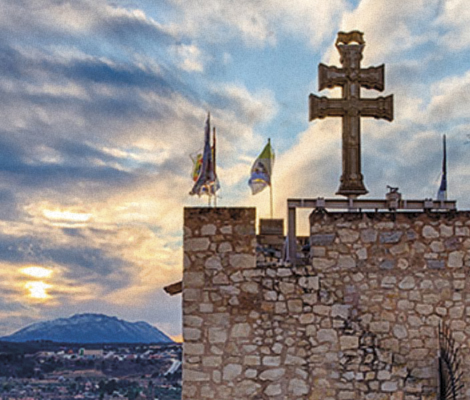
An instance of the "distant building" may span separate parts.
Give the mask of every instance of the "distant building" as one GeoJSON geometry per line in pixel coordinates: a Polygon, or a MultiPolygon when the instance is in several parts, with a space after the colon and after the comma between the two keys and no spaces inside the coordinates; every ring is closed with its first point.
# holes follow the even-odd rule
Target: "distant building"
{"type": "Polygon", "coordinates": [[[81,349],[80,351],[80,355],[84,356],[84,357],[99,358],[103,357],[104,354],[103,349],[81,349]]]}

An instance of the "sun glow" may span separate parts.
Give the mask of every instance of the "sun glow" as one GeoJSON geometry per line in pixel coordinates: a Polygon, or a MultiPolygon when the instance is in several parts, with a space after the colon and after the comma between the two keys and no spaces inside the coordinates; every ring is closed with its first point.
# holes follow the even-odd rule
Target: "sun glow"
{"type": "Polygon", "coordinates": [[[31,266],[23,268],[20,271],[24,274],[25,274],[32,277],[41,279],[42,278],[47,278],[51,276],[53,272],[51,269],[46,268],[38,266],[31,266]]]}
{"type": "Polygon", "coordinates": [[[25,287],[29,291],[29,295],[31,298],[44,300],[50,297],[48,293],[47,292],[48,289],[52,287],[52,285],[50,285],[42,281],[28,281],[30,282],[26,282],[25,287]]]}
{"type": "Polygon", "coordinates": [[[178,343],[183,343],[183,338],[182,334],[178,334],[180,335],[175,335],[171,336],[171,339],[178,343]]]}
{"type": "Polygon", "coordinates": [[[72,222],[81,223],[88,222],[92,215],[89,213],[84,213],[68,211],[53,210],[49,210],[45,209],[47,210],[43,210],[43,215],[47,218],[53,221],[57,221],[72,222]]]}

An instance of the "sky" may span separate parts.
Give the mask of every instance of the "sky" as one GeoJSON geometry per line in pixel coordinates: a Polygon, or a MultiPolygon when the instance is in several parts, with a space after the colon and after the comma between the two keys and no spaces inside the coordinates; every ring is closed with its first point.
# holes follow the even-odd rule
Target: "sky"
{"type": "Polygon", "coordinates": [[[86,312],[100,312],[131,321],[145,320],[176,338],[181,334],[181,296],[169,297],[161,288],[182,279],[182,209],[187,206],[205,206],[208,199],[188,196],[192,186],[190,155],[201,149],[207,111],[218,133],[219,206],[255,206],[259,217],[269,217],[269,191],[252,196],[247,183],[252,163],[270,137],[277,156],[273,176],[275,217],[286,218],[286,198],[334,197],[341,172],[341,122],[339,117],[308,122],[308,94],[339,96],[339,90],[318,91],[318,63],[340,66],[334,43],[338,31],[362,30],[366,43],[362,67],[385,64],[385,91],[361,90],[364,97],[394,94],[394,121],[362,119],[362,169],[369,198],[383,198],[389,185],[399,187],[405,199],[435,198],[439,184],[442,159],[442,135],[447,134],[448,162],[448,196],[461,210],[470,208],[469,168],[470,100],[470,13],[466,0],[291,0],[203,0],[0,0],[0,335],[5,335],[34,322],[86,312]]]}

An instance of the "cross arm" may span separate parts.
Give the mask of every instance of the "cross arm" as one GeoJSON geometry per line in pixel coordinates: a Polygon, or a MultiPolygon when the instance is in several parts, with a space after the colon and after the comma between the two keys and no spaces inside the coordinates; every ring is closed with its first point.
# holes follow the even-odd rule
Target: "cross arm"
{"type": "Polygon", "coordinates": [[[342,117],[345,113],[344,99],[330,99],[323,96],[319,97],[310,93],[309,100],[309,121],[316,119],[320,119],[324,118],[328,116],[333,116],[342,117]]]}
{"type": "Polygon", "coordinates": [[[361,101],[360,111],[360,115],[366,117],[373,117],[377,119],[385,119],[389,121],[393,121],[393,95],[390,95],[386,97],[381,96],[377,98],[362,98],[361,101]]]}
{"type": "Polygon", "coordinates": [[[320,62],[318,69],[318,73],[319,91],[320,91],[326,88],[332,88],[336,86],[343,86],[346,82],[346,75],[343,69],[332,66],[328,66],[320,62]]]}
{"type": "Polygon", "coordinates": [[[384,65],[381,65],[377,67],[372,67],[360,70],[359,81],[361,86],[367,89],[372,89],[380,91],[384,91],[384,65]]]}

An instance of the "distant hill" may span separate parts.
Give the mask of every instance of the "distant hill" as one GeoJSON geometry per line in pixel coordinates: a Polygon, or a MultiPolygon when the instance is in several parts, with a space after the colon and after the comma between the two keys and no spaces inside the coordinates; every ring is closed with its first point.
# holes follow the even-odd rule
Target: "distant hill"
{"type": "Polygon", "coordinates": [[[96,314],[89,313],[85,314],[77,314],[68,318],[63,318],[32,324],[8,336],[1,337],[0,340],[14,342],[20,342],[44,340],[67,343],[174,343],[171,339],[159,330],[147,323],[142,321],[138,322],[129,322],[105,315],[101,314],[96,314]]]}

